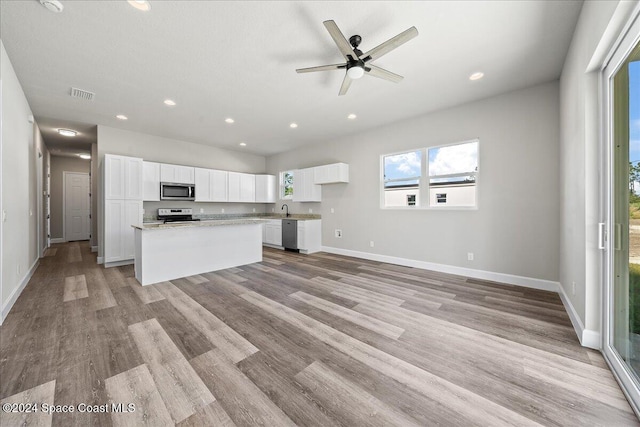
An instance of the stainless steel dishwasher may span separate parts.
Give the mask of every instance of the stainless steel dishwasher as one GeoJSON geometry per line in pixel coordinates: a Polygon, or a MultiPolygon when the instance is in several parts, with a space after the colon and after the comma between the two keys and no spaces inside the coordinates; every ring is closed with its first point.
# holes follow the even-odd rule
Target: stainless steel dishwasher
{"type": "Polygon", "coordinates": [[[285,249],[298,250],[297,239],[297,220],[291,219],[282,219],[282,244],[285,249]]]}

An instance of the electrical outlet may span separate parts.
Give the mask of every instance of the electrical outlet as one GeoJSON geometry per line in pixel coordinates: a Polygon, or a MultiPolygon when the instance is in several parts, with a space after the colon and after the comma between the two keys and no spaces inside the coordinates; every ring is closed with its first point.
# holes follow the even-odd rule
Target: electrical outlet
{"type": "Polygon", "coordinates": [[[576,282],[574,282],[576,281],[572,282],[572,295],[575,296],[576,292],[576,282]]]}
{"type": "Polygon", "coordinates": [[[30,216],[33,216],[33,212],[30,208],[29,214],[30,212],[30,216]]]}
{"type": "Polygon", "coordinates": [[[274,208],[271,209],[273,214],[275,212],[275,208],[274,208]]]}
{"type": "Polygon", "coordinates": [[[342,230],[340,229],[335,229],[335,237],[338,238],[342,238],[342,230]]]}
{"type": "Polygon", "coordinates": [[[373,249],[374,245],[374,241],[370,241],[370,247],[372,247],[373,249]]]}
{"type": "Polygon", "coordinates": [[[470,252],[469,251],[467,255],[468,261],[473,261],[474,259],[474,253],[470,252]]]}
{"type": "Polygon", "coordinates": [[[18,263],[16,266],[17,275],[20,276],[21,270],[20,266],[18,263]]]}
{"type": "Polygon", "coordinates": [[[223,207],[221,210],[221,213],[225,213],[225,209],[223,207]]]}
{"type": "Polygon", "coordinates": [[[204,213],[204,209],[202,208],[200,208],[200,213],[203,214],[204,213]]]}
{"type": "Polygon", "coordinates": [[[313,211],[312,208],[309,208],[309,212],[310,214],[314,212],[313,211]]]}
{"type": "Polygon", "coordinates": [[[336,212],[335,211],[334,208],[331,208],[330,211],[332,214],[336,212]]]}
{"type": "Polygon", "coordinates": [[[2,221],[5,222],[6,222],[7,216],[6,210],[3,210],[2,213],[2,221]]]}
{"type": "Polygon", "coordinates": [[[256,211],[256,208],[253,208],[253,213],[257,212],[256,211]]]}

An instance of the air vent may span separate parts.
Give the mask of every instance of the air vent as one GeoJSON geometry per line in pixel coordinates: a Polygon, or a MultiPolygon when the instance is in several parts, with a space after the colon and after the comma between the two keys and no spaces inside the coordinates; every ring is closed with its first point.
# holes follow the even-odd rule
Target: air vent
{"type": "Polygon", "coordinates": [[[78,98],[89,101],[93,100],[95,93],[72,87],[71,90],[70,96],[76,98],[78,98]]]}

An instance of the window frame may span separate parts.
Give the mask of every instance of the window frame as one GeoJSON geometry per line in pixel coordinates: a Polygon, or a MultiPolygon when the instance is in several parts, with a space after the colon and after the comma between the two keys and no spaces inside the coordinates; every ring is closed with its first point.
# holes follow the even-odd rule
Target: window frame
{"type": "Polygon", "coordinates": [[[385,210],[454,210],[458,211],[479,210],[480,180],[480,137],[466,140],[411,149],[411,148],[400,151],[382,154],[380,156],[379,185],[380,209],[385,210]],[[464,144],[477,142],[477,168],[475,186],[475,206],[450,206],[444,205],[440,206],[436,205],[430,206],[430,187],[429,164],[429,150],[439,148],[464,144]],[[408,153],[417,151],[421,151],[421,175],[418,184],[419,206],[385,206],[385,166],[384,161],[386,157],[408,153]]]}
{"type": "Polygon", "coordinates": [[[286,170],[284,171],[280,171],[279,176],[279,194],[280,200],[293,200],[293,195],[295,192],[295,182],[293,182],[294,170],[286,170]],[[284,177],[286,173],[290,174],[292,178],[292,194],[290,195],[285,195],[285,186],[284,177]]]}

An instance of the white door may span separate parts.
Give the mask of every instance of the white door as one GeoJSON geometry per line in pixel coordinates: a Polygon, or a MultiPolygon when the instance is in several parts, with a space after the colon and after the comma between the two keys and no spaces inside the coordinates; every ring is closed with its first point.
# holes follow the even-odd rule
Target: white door
{"type": "Polygon", "coordinates": [[[89,240],[90,236],[90,183],[89,174],[85,173],[79,173],[65,172],[65,198],[64,203],[65,209],[64,213],[65,229],[65,241],[89,240]]]}

